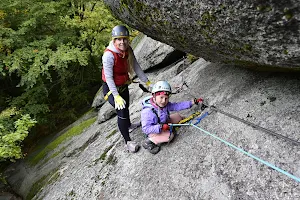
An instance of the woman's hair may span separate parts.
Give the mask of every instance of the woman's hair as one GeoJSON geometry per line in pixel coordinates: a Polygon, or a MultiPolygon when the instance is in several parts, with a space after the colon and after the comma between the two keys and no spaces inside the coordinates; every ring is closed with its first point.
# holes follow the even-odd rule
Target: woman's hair
{"type": "Polygon", "coordinates": [[[132,49],[129,45],[128,50],[128,72],[131,79],[132,79],[134,75],[133,76],[134,69],[133,71],[134,61],[134,54],[132,49]]]}
{"type": "MultiPolygon", "coordinates": [[[[128,60],[127,58],[128,66],[128,72],[131,80],[133,78],[134,74],[133,75],[134,71],[133,67],[134,65],[134,54],[132,49],[130,45],[129,44],[128,42],[128,51],[127,49],[128,55],[128,60]]],[[[113,38],[112,40],[114,44],[116,42],[114,41],[118,38],[113,38]]],[[[128,40],[129,42],[129,37],[128,40]]]]}

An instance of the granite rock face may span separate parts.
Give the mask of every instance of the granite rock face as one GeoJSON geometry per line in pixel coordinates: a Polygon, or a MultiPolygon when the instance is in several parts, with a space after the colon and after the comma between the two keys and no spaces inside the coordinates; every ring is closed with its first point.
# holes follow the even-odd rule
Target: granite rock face
{"type": "MultiPolygon", "coordinates": [[[[13,175],[7,179],[17,192],[25,197],[34,185],[38,184],[47,177],[47,183],[36,194],[34,199],[52,200],[57,199],[88,199],[92,200],[129,199],[142,199],[146,200],[167,199],[214,199],[218,200],[255,199],[276,199],[287,200],[300,198],[300,184],[291,178],[234,149],[222,142],[191,126],[182,127],[177,131],[178,135],[171,143],[162,145],[161,150],[158,154],[153,155],[143,148],[135,154],[131,154],[125,151],[123,140],[117,126],[117,116],[100,123],[96,122],[81,134],[68,140],[63,151],[50,159],[60,148],[48,154],[36,167],[28,166],[26,162],[15,164],[13,175]]],[[[259,73],[229,65],[225,66],[208,62],[203,59],[199,59],[181,71],[185,61],[180,62],[174,66],[162,69],[148,74],[151,79],[156,81],[166,77],[174,89],[185,81],[189,87],[184,87],[182,92],[171,96],[170,101],[177,102],[191,99],[195,97],[202,97],[210,105],[214,105],[221,110],[300,142],[300,110],[299,103],[300,93],[299,89],[300,79],[296,75],[275,73],[259,73]]],[[[300,178],[300,146],[268,134],[217,112],[213,112],[202,120],[198,126],[208,132],[294,175],[300,178]]],[[[132,99],[130,106],[130,115],[133,122],[139,121],[140,117],[142,99],[150,94],[141,91],[136,84],[130,84],[130,91],[132,99]]],[[[140,143],[146,138],[139,127],[130,134],[132,139],[140,143]]],[[[184,117],[200,110],[196,105],[191,108],[180,112],[184,117]]]]}
{"type": "Polygon", "coordinates": [[[147,36],[144,36],[138,44],[134,50],[134,54],[136,55],[136,58],[142,69],[145,70],[149,69],[154,66],[156,66],[165,60],[172,55],[173,52],[177,50],[170,46],[155,40],[147,36]]]}
{"type": "MultiPolygon", "coordinates": [[[[288,200],[293,199],[300,199],[300,184],[294,179],[273,169],[217,139],[218,137],[283,170],[299,178],[300,174],[300,145],[294,144],[286,140],[270,135],[259,129],[254,128],[231,117],[226,116],[219,112],[212,112],[202,120],[198,127],[190,126],[181,127],[177,131],[177,135],[172,142],[161,146],[161,151],[155,155],[150,154],[146,149],[142,148],[136,153],[132,154],[125,151],[123,139],[117,125],[117,117],[112,106],[106,102],[98,111],[98,120],[80,134],[66,140],[53,150],[49,151],[38,164],[32,166],[28,160],[29,156],[11,165],[4,175],[14,191],[26,199],[36,199],[51,200],[55,199],[108,200],[122,199],[127,200],[142,199],[146,200],[169,199],[203,199],[230,200],[245,199],[249,200],[272,199],[288,200]]],[[[167,79],[174,91],[186,82],[180,93],[171,95],[170,102],[177,102],[190,100],[202,97],[207,105],[213,105],[220,110],[300,142],[300,107],[299,103],[300,95],[300,79],[299,75],[292,73],[258,72],[230,65],[224,65],[208,62],[201,58],[191,64],[187,59],[159,69],[153,70],[146,74],[152,82],[167,79]]],[[[129,84],[130,102],[129,107],[131,122],[139,122],[142,107],[141,101],[150,94],[142,91],[137,84],[129,84]]],[[[141,144],[145,138],[140,126],[129,134],[131,139],[141,144]]],[[[181,115],[186,117],[199,110],[199,106],[194,106],[190,109],[180,111],[181,115]]],[[[72,125],[79,125],[87,117],[83,117],[72,125]]],[[[72,126],[57,134],[57,137],[68,131],[72,126]]],[[[90,117],[96,117],[94,112],[90,117]]],[[[43,145],[46,150],[47,145],[43,145]]]]}
{"type": "Polygon", "coordinates": [[[222,0],[203,0],[175,1],[125,0],[116,1],[114,0],[104,0],[112,11],[114,15],[127,24],[156,40],[163,42],[177,49],[205,59],[212,62],[224,62],[248,67],[271,70],[300,70],[300,2],[296,0],[283,1],[277,0],[272,1],[232,0],[220,1],[222,0]]]}

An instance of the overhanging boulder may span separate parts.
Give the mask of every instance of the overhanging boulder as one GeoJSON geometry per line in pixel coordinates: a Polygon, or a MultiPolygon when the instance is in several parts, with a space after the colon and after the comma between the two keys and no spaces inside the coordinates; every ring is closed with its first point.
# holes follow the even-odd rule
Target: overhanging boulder
{"type": "Polygon", "coordinates": [[[173,47],[155,40],[147,36],[144,36],[138,44],[134,50],[134,52],[138,62],[143,70],[147,70],[154,67],[160,66],[164,67],[172,63],[182,57],[185,56],[185,53],[177,50],[173,48],[173,47]]]}
{"type": "Polygon", "coordinates": [[[235,0],[231,1],[210,1],[206,0],[202,1],[195,0],[185,1],[151,1],[147,0],[135,1],[123,0],[119,1],[105,0],[105,2],[116,16],[127,24],[144,33],[154,39],[170,45],[184,52],[187,52],[212,62],[223,62],[269,70],[273,69],[278,70],[284,69],[293,70],[300,70],[300,39],[299,34],[300,28],[299,24],[300,14],[300,2],[295,0],[287,1],[252,1],[248,0],[242,1],[235,0]]]}

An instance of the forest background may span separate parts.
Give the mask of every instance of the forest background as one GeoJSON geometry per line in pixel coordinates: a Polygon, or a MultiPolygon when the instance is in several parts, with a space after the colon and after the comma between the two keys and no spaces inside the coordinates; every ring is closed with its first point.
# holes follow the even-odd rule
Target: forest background
{"type": "MultiPolygon", "coordinates": [[[[56,133],[77,119],[91,108],[91,103],[97,91],[101,85],[101,58],[104,50],[111,39],[111,31],[114,26],[122,23],[113,17],[102,1],[57,0],[59,1],[41,0],[6,0],[0,2],[0,127],[0,159],[1,163],[13,162],[18,159],[24,158],[35,146],[40,139],[50,134],[56,133]]],[[[136,35],[137,31],[131,30],[136,35]]]]}

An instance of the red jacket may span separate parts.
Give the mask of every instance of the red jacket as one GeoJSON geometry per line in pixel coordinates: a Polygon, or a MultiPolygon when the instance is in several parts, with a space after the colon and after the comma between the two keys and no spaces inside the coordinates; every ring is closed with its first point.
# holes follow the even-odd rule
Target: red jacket
{"type": "MultiPolygon", "coordinates": [[[[113,74],[113,78],[116,85],[116,86],[120,86],[125,84],[129,79],[128,70],[128,54],[125,55],[123,59],[122,55],[108,49],[106,49],[105,52],[109,50],[112,54],[113,52],[114,59],[113,74]]],[[[106,81],[106,80],[104,72],[104,68],[102,68],[102,79],[105,83],[106,81]]]]}

